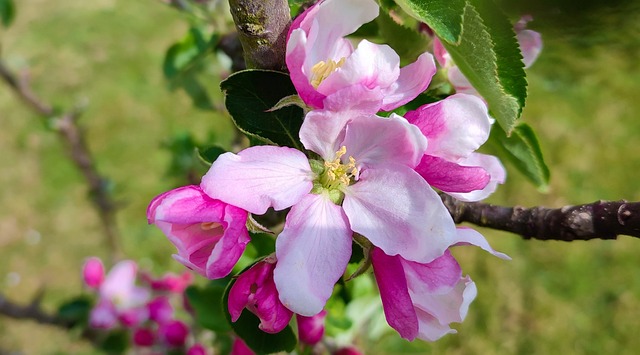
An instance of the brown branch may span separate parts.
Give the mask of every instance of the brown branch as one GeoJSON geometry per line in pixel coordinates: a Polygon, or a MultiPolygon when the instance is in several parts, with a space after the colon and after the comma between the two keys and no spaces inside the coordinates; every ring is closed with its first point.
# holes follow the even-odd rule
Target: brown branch
{"type": "MultiPolygon", "coordinates": [[[[4,295],[0,293],[0,314],[18,320],[31,320],[40,324],[53,326],[68,330],[76,326],[76,323],[73,322],[56,315],[45,312],[40,306],[40,300],[43,292],[39,292],[31,303],[27,305],[21,305],[8,300],[4,295]]],[[[100,338],[100,334],[94,330],[86,327],[79,336],[95,344],[99,342],[100,338]]]]}
{"type": "Polygon", "coordinates": [[[77,123],[80,113],[77,109],[55,116],[55,112],[51,105],[44,102],[33,93],[25,77],[20,78],[12,72],[0,58],[0,76],[7,85],[22,102],[45,120],[53,120],[53,126],[64,144],[66,152],[76,167],[83,175],[88,185],[91,199],[99,215],[106,239],[112,258],[116,259],[119,253],[118,242],[119,238],[117,229],[115,212],[117,207],[108,190],[108,180],[98,172],[92,155],[86,143],[84,132],[77,123]]]}
{"type": "Polygon", "coordinates": [[[445,194],[441,194],[442,199],[456,223],[467,222],[483,227],[515,233],[527,239],[570,241],[579,240],[604,239],[616,239],[618,235],[626,235],[640,238],[640,202],[612,201],[598,201],[593,203],[559,208],[531,207],[533,208],[499,206],[483,203],[471,203],[459,201],[445,194]]]}
{"type": "Polygon", "coordinates": [[[287,0],[229,0],[231,13],[242,44],[246,66],[250,68],[270,69],[281,71],[286,71],[285,59],[286,37],[291,20],[290,11],[287,0]]]}

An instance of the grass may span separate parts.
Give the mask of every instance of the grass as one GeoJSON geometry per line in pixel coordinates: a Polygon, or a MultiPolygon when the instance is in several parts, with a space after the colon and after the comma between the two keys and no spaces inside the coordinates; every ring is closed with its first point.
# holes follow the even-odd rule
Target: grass
{"type": "MultiPolygon", "coordinates": [[[[78,0],[54,1],[20,0],[15,25],[0,34],[3,55],[13,67],[29,68],[34,90],[45,99],[67,108],[86,97],[90,102],[82,120],[101,172],[113,179],[115,196],[125,204],[119,215],[125,254],[156,270],[181,268],[168,257],[173,249],[157,230],[146,225],[145,208],[151,197],[174,186],[175,181],[164,175],[170,158],[166,151],[158,148],[163,140],[179,131],[187,131],[204,140],[211,128],[230,132],[228,119],[193,109],[184,93],[168,91],[160,70],[164,49],[184,35],[187,25],[178,13],[154,1],[95,0],[90,2],[78,0]]],[[[572,243],[526,241],[505,233],[483,230],[494,247],[510,255],[514,261],[505,262],[473,249],[456,250],[465,271],[475,279],[480,292],[459,332],[436,343],[406,343],[394,336],[385,336],[375,345],[359,344],[373,353],[510,353],[533,354],[564,353],[631,353],[640,346],[638,318],[640,314],[639,242],[623,236],[619,240],[572,243]]],[[[559,28],[550,16],[531,24],[542,32],[546,47],[538,62],[529,70],[530,92],[523,119],[537,130],[552,176],[549,193],[541,194],[510,168],[509,179],[489,201],[502,204],[561,206],[607,199],[640,200],[637,175],[640,170],[640,156],[637,145],[640,134],[639,69],[637,62],[640,49],[638,24],[627,20],[621,29],[614,17],[640,13],[633,7],[626,14],[606,13],[600,30],[583,35],[573,27],[559,28]]],[[[51,311],[62,300],[81,291],[78,269],[87,255],[105,256],[99,223],[87,199],[83,180],[65,157],[57,137],[12,97],[7,89],[0,86],[0,164],[3,168],[0,177],[0,288],[9,298],[27,302],[39,287],[47,288],[44,306],[51,311]]],[[[92,353],[92,349],[55,329],[0,318],[0,349],[14,349],[30,354],[92,353]]],[[[220,144],[228,144],[231,138],[219,134],[220,144]]]]}

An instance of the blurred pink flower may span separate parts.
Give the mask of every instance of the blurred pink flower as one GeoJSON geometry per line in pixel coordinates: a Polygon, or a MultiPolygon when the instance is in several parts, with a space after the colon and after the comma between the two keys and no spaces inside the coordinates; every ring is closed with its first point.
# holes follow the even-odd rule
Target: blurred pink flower
{"type": "Polygon", "coordinates": [[[401,69],[399,55],[390,46],[375,44],[363,39],[354,50],[350,40],[344,37],[354,32],[361,26],[378,16],[379,8],[374,0],[326,0],[317,3],[295,19],[291,25],[287,41],[286,62],[293,82],[302,100],[312,108],[339,111],[349,108],[372,114],[381,110],[389,111],[410,101],[427,88],[436,70],[432,54],[424,53],[413,63],[401,69]]]}
{"type": "Polygon", "coordinates": [[[237,337],[234,341],[232,346],[231,355],[255,355],[255,354],[246,344],[241,338],[237,337]]]}
{"type": "Polygon", "coordinates": [[[159,296],[147,303],[147,307],[149,314],[149,318],[159,324],[164,323],[171,320],[173,317],[174,310],[167,297],[163,296],[159,296]]]}
{"type": "Polygon", "coordinates": [[[187,351],[186,355],[207,355],[208,353],[206,349],[202,344],[198,343],[197,343],[193,345],[187,350],[187,351]]]}
{"type": "Polygon", "coordinates": [[[143,347],[147,347],[152,346],[155,342],[155,333],[152,329],[146,328],[138,328],[134,330],[133,337],[133,343],[137,346],[143,347]]]}
{"type": "Polygon", "coordinates": [[[178,320],[172,320],[158,325],[158,336],[161,341],[165,344],[170,347],[180,347],[185,345],[187,337],[189,334],[189,330],[188,326],[184,323],[178,320]]]}
{"type": "Polygon", "coordinates": [[[193,281],[193,275],[190,271],[186,271],[179,275],[172,273],[167,273],[159,278],[155,278],[151,275],[147,273],[142,273],[142,279],[149,284],[152,290],[159,291],[165,291],[175,293],[182,293],[193,281]]]}
{"type": "Polygon", "coordinates": [[[103,328],[110,328],[116,325],[116,320],[120,320],[125,326],[135,326],[145,320],[148,315],[145,305],[150,296],[150,292],[147,289],[136,286],[137,266],[135,262],[129,260],[125,260],[118,263],[111,269],[98,289],[99,297],[98,303],[91,312],[90,317],[90,323],[92,327],[103,328]]]}
{"type": "Polygon", "coordinates": [[[210,279],[222,278],[229,274],[239,259],[250,239],[246,226],[247,214],[244,210],[211,198],[197,186],[186,186],[163,193],[152,200],[147,211],[147,217],[150,224],[156,224],[176,247],[178,251],[174,258],[189,268],[210,279]]]}

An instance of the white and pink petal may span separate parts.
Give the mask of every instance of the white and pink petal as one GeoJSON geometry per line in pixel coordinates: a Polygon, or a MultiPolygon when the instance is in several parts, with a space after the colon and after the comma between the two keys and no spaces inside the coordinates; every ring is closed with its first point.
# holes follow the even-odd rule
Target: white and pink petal
{"type": "Polygon", "coordinates": [[[297,204],[293,206],[287,217],[284,229],[276,239],[276,255],[278,260],[274,273],[274,280],[282,302],[287,308],[298,314],[305,316],[312,316],[318,314],[323,308],[327,300],[331,295],[334,285],[343,274],[351,255],[352,235],[347,218],[341,208],[333,203],[328,196],[323,194],[319,195],[310,194],[305,197],[297,204]]]}

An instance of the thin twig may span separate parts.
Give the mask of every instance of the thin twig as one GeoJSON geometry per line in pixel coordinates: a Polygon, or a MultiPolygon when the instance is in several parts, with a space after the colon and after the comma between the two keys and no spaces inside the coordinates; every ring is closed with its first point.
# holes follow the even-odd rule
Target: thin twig
{"type": "Polygon", "coordinates": [[[554,209],[543,207],[524,208],[519,206],[513,207],[498,206],[479,202],[472,203],[459,201],[445,194],[441,194],[442,199],[456,223],[467,222],[483,227],[506,231],[520,235],[525,239],[550,240],[567,241],[601,239],[616,239],[620,234],[640,238],[640,202],[612,201],[598,201],[588,204],[569,206],[554,209]]]}
{"type": "Polygon", "coordinates": [[[28,82],[25,77],[20,78],[9,69],[0,58],[0,76],[16,96],[44,120],[52,120],[53,126],[64,144],[66,152],[76,167],[83,175],[88,185],[91,199],[99,215],[103,228],[107,244],[113,260],[118,258],[119,252],[118,242],[119,238],[115,214],[117,207],[108,190],[108,180],[98,172],[94,162],[95,161],[87,145],[84,133],[77,121],[81,113],[78,109],[73,110],[57,115],[51,105],[44,102],[33,93],[28,82]]]}

